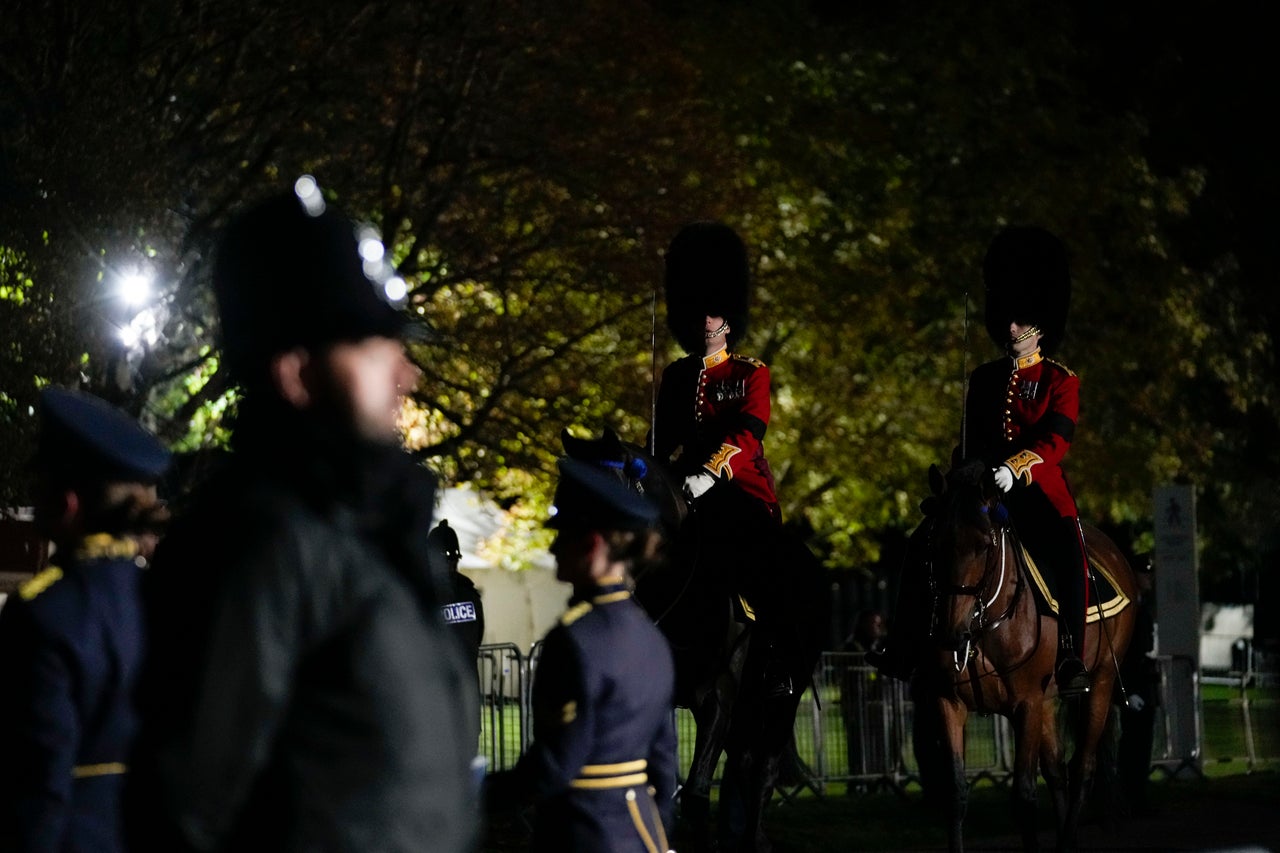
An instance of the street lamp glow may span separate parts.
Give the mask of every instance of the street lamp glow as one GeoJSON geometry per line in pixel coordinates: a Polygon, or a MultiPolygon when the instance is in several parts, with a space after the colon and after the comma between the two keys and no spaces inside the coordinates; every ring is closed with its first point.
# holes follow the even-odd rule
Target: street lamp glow
{"type": "Polygon", "coordinates": [[[407,283],[400,276],[394,276],[388,280],[384,286],[384,292],[387,299],[393,303],[402,301],[407,296],[407,283]]]}
{"type": "Polygon", "coordinates": [[[119,284],[118,293],[121,299],[130,307],[135,307],[143,304],[149,299],[151,292],[151,280],[150,276],[138,273],[122,276],[119,284]]]}

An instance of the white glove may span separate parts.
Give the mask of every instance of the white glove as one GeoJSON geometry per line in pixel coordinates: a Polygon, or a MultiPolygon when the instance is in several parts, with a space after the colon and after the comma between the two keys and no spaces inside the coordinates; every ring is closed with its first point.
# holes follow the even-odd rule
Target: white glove
{"type": "Polygon", "coordinates": [[[994,481],[996,486],[1003,492],[1008,493],[1012,488],[1014,480],[1012,470],[1007,466],[1003,465],[993,469],[994,481]]]}
{"type": "Polygon", "coordinates": [[[1136,712],[1140,712],[1144,708],[1146,703],[1140,695],[1134,694],[1130,694],[1127,700],[1127,704],[1130,709],[1136,712]]]}
{"type": "Polygon", "coordinates": [[[691,501],[695,500],[703,495],[717,482],[716,478],[708,472],[704,471],[688,476],[684,482],[684,492],[691,501]]]}

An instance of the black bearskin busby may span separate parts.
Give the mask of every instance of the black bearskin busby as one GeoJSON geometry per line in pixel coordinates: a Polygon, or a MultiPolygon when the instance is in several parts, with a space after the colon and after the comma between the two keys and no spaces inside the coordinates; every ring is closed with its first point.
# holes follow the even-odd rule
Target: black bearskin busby
{"type": "Polygon", "coordinates": [[[990,336],[997,346],[1004,347],[1009,344],[1009,325],[1011,321],[1039,326],[1042,331],[1041,349],[1046,353],[1054,352],[1063,342],[1070,301],[1071,285],[1066,248],[1058,238],[1042,228],[1033,226],[1010,226],[1001,231],[990,244],[983,263],[985,291],[985,323],[990,336]]]}
{"type": "Polygon", "coordinates": [[[721,223],[701,221],[687,224],[674,237],[665,256],[665,292],[668,326],[680,346],[688,353],[702,355],[704,346],[705,317],[710,316],[722,317],[729,323],[728,344],[731,349],[745,334],[749,318],[750,274],[746,248],[742,240],[732,228],[721,223]]]}

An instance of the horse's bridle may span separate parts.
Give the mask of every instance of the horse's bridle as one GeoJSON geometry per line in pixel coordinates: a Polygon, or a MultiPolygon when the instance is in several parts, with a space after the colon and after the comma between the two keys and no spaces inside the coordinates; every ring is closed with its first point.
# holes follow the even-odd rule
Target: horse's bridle
{"type": "Polygon", "coordinates": [[[1011,618],[1020,598],[1022,587],[1017,585],[1007,607],[997,618],[988,620],[988,613],[997,600],[1006,582],[1007,564],[1006,552],[1008,547],[1009,531],[1007,524],[1000,524],[992,529],[992,546],[987,549],[987,564],[977,582],[971,585],[953,584],[941,587],[934,583],[935,610],[943,599],[970,596],[974,598],[974,608],[969,620],[969,629],[966,633],[963,648],[952,649],[956,671],[960,673],[974,652],[974,645],[982,636],[995,630],[1011,618]],[[998,568],[998,575],[989,599],[985,600],[984,591],[990,584],[990,578],[998,568]]]}

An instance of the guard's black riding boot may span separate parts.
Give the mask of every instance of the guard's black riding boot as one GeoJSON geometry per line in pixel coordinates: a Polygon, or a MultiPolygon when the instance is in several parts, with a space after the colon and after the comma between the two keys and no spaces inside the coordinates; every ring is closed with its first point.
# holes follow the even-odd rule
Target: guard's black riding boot
{"type": "Polygon", "coordinates": [[[1087,576],[1083,577],[1085,558],[1077,522],[1073,519],[1062,519],[1064,546],[1062,553],[1065,561],[1058,577],[1065,582],[1059,582],[1059,648],[1055,672],[1055,680],[1060,696],[1067,697],[1089,693],[1091,684],[1088,671],[1078,653],[1084,649],[1084,636],[1087,576]]]}

